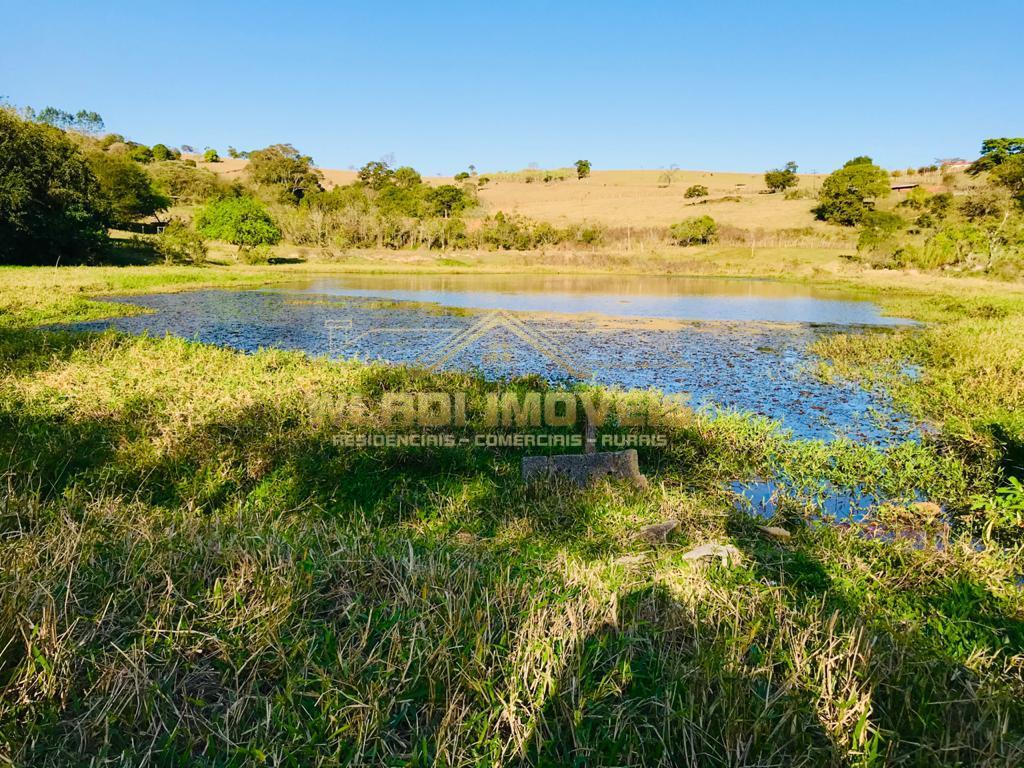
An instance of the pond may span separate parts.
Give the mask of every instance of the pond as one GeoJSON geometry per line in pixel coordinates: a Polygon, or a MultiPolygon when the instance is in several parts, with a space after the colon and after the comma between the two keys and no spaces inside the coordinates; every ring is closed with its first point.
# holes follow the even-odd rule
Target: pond
{"type": "Polygon", "coordinates": [[[249,351],[269,347],[304,351],[310,354],[414,364],[443,369],[477,370],[494,380],[533,372],[552,380],[580,380],[627,388],[656,388],[667,393],[686,393],[694,407],[741,410],[777,419],[797,437],[831,439],[841,436],[883,444],[917,437],[918,426],[883,397],[849,382],[826,383],[813,376],[814,357],[808,348],[820,337],[839,332],[879,332],[911,321],[882,316],[876,305],[813,287],[768,281],[661,277],[526,275],[361,275],[319,280],[262,290],[213,290],[112,298],[146,308],[153,313],[78,324],[79,329],[115,328],[132,333],[170,334],[249,351]]]}

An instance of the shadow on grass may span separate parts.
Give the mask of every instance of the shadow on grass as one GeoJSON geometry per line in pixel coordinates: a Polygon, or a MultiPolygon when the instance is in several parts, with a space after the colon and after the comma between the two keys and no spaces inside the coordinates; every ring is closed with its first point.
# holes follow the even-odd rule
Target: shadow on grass
{"type": "Polygon", "coordinates": [[[522,763],[530,766],[701,765],[824,765],[836,759],[828,734],[816,718],[813,692],[777,684],[772,678],[770,666],[758,663],[756,648],[738,654],[735,641],[721,623],[698,621],[693,612],[678,604],[663,586],[654,586],[627,593],[618,600],[618,620],[586,638],[569,654],[561,676],[541,715],[522,763]]]}
{"type": "MultiPolygon", "coordinates": [[[[38,484],[45,502],[73,487],[157,506],[155,522],[137,537],[129,521],[100,519],[86,557],[46,575],[54,591],[30,606],[11,600],[18,614],[42,615],[63,602],[68,625],[91,632],[88,651],[119,674],[91,679],[69,667],[64,675],[75,695],[138,679],[136,714],[110,707],[115,726],[95,726],[87,750],[132,749],[136,743],[158,743],[164,758],[204,752],[239,757],[214,736],[249,706],[260,710],[236,737],[264,728],[311,762],[338,733],[337,712],[381,706],[378,739],[409,765],[417,749],[429,759],[451,701],[462,696],[487,716],[502,709],[501,688],[521,672],[504,664],[516,631],[564,593],[524,595],[507,576],[517,568],[547,567],[555,554],[572,553],[585,562],[615,551],[618,540],[606,513],[608,489],[575,494],[563,488],[523,488],[518,479],[518,452],[465,449],[347,449],[334,444],[330,430],[310,428],[267,396],[222,411],[169,436],[156,434],[158,402],[129,397],[116,417],[70,416],[54,401],[34,404],[12,392],[5,393],[0,440],[11,475],[38,484]],[[526,530],[520,542],[494,556],[500,563],[465,576],[475,550],[446,543],[459,530],[492,537],[519,520],[526,530]],[[346,539],[321,541],[325,523],[350,520],[372,531],[384,553],[352,549],[346,539]],[[117,631],[78,618],[100,616],[112,594],[117,598],[117,631]],[[446,676],[433,675],[430,659],[444,651],[446,676]],[[458,555],[440,564],[431,553],[451,549],[458,555]],[[451,614],[455,629],[430,622],[451,614]],[[277,528],[276,520],[290,516],[297,522],[277,528]]],[[[554,675],[520,762],[531,765],[839,765],[855,754],[868,763],[1014,765],[1024,754],[1021,696],[964,662],[976,649],[998,659],[1022,652],[1022,624],[979,582],[959,573],[908,590],[882,609],[848,586],[841,573],[799,535],[786,547],[758,540],[753,520],[736,516],[726,527],[750,566],[738,574],[711,566],[706,581],[724,595],[752,592],[750,580],[777,584],[780,601],[736,603],[766,611],[730,611],[728,603],[684,605],[661,584],[623,589],[614,621],[551,646],[554,675]],[[848,700],[868,708],[860,731],[839,712],[848,700]]],[[[0,335],[0,360],[26,376],[90,343],[89,336],[46,335],[0,335]]],[[[41,707],[29,712],[54,733],[104,707],[70,697],[67,712],[41,707]]],[[[26,667],[31,641],[18,640],[3,667],[26,667]]],[[[56,512],[50,517],[57,539],[68,521],[56,512]]],[[[624,493],[616,503],[645,504],[643,496],[624,493]]],[[[15,638],[13,618],[0,640],[15,638]]]]}
{"type": "MultiPolygon", "coordinates": [[[[921,762],[925,764],[1018,765],[1024,758],[1024,681],[1017,675],[995,680],[1005,666],[1013,667],[1024,650],[1024,620],[980,582],[961,571],[932,570],[918,575],[919,583],[903,591],[882,586],[875,591],[848,577],[837,562],[829,566],[799,533],[789,544],[776,544],[752,534],[753,521],[743,516],[730,526],[734,541],[740,546],[759,582],[778,585],[787,607],[796,615],[812,604],[830,619],[835,635],[865,633],[868,641],[855,670],[870,690],[872,739],[862,744],[843,744],[845,750],[869,749],[881,763],[921,762]]],[[[888,547],[886,554],[897,561],[905,544],[874,542],[867,546],[888,547]]],[[[924,557],[927,553],[914,550],[902,553],[908,557],[924,557]]],[[[834,537],[857,535],[836,531],[834,537]]]]}

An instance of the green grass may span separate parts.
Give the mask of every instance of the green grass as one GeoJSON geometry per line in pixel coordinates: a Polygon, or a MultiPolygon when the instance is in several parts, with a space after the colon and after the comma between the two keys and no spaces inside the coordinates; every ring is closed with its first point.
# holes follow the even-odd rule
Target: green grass
{"type": "Polygon", "coordinates": [[[0,686],[0,761],[16,765],[122,764],[135,765],[1019,765],[1024,759],[1024,613],[1020,531],[1004,526],[980,547],[970,499],[991,494],[1007,475],[995,424],[1011,434],[1019,409],[1019,299],[999,287],[923,285],[899,297],[869,284],[862,288],[894,312],[934,322],[925,329],[841,337],[822,350],[827,375],[857,376],[943,426],[937,439],[882,451],[855,444],[794,443],[768,422],[743,416],[682,418],[670,426],[670,447],[640,453],[651,484],[645,491],[607,483],[584,492],[522,486],[514,451],[340,448],[331,442],[337,428],[320,417],[341,399],[403,389],[467,390],[480,397],[494,386],[471,376],[335,363],[277,350],[246,355],[180,340],[41,331],[34,325],[109,314],[97,294],[256,284],[305,274],[296,268],[0,269],[0,686]],[[778,521],[794,532],[788,543],[768,541],[725,489],[726,482],[780,471],[809,491],[821,480],[877,488],[898,499],[922,488],[959,518],[937,546],[870,539],[851,529],[815,524],[803,498],[785,505],[778,521]],[[737,567],[688,563],[682,556],[691,546],[711,540],[735,544],[744,557],[737,567]],[[653,548],[635,536],[642,526],[671,518],[682,523],[667,545],[653,548]],[[916,382],[900,375],[904,361],[922,366],[916,382]]]}

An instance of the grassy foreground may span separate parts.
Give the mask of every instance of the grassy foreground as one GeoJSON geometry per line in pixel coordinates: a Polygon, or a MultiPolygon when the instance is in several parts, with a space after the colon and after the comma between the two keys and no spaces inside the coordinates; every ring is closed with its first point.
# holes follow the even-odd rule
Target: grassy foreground
{"type": "Polygon", "coordinates": [[[494,386],[471,377],[335,363],[270,350],[249,356],[179,340],[45,332],[37,324],[110,314],[93,295],[211,285],[254,285],[305,273],[299,268],[0,269],[0,687],[0,761],[14,765],[1020,765],[1024,760],[1024,611],[1020,522],[1011,503],[994,491],[1020,472],[1024,297],[1002,286],[896,276],[897,291],[865,278],[859,288],[894,312],[932,322],[925,329],[839,337],[822,345],[822,375],[850,375],[889,389],[903,406],[938,426],[935,439],[881,451],[854,444],[793,443],[769,423],[741,416],[682,418],[671,423],[669,448],[641,452],[646,491],[606,483],[585,493],[524,487],[518,479],[519,452],[476,449],[350,449],[331,442],[337,428],[320,417],[341,399],[399,390],[467,390],[480,396],[494,386]],[[919,489],[957,516],[951,529],[909,505],[894,505],[885,523],[909,519],[926,540],[871,538],[861,530],[811,524],[801,499],[784,502],[779,520],[794,536],[781,543],[763,537],[757,519],[737,511],[724,484],[782,467],[797,486],[829,479],[907,499],[919,489]],[[738,566],[687,562],[682,554],[707,540],[734,544],[743,556],[738,566]],[[636,536],[641,527],[668,519],[682,523],[667,545],[653,547],[636,536]]]}

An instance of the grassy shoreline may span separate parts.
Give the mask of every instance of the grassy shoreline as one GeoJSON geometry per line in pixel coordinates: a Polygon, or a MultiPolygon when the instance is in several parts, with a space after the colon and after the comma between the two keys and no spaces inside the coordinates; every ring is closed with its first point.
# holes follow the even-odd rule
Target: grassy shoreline
{"type": "Polygon", "coordinates": [[[605,484],[583,493],[526,489],[518,480],[518,453],[506,450],[350,450],[337,446],[315,409],[399,389],[487,392],[494,386],[473,377],[338,363],[270,349],[249,355],[180,340],[41,331],[39,323],[93,318],[111,310],[94,295],[257,285],[345,270],[351,265],[276,265],[265,267],[0,268],[0,449],[6,458],[0,495],[0,765],[60,765],[87,760],[137,765],[391,765],[925,764],[1019,765],[1024,759],[1024,562],[1015,528],[995,528],[978,548],[979,524],[945,527],[900,504],[887,513],[928,531],[925,542],[875,539],[859,529],[815,524],[797,498],[784,502],[776,522],[793,533],[782,543],[763,536],[756,519],[737,510],[726,483],[782,466],[808,484],[823,476],[905,491],[925,481],[942,502],[990,498],[1003,460],[993,424],[1017,440],[1024,299],[1019,287],[908,275],[851,275],[818,276],[819,282],[854,283],[888,310],[932,322],[922,329],[841,336],[821,350],[827,375],[854,376],[891,390],[901,402],[945,425],[937,440],[880,451],[857,445],[792,442],[766,422],[744,416],[687,418],[672,426],[669,448],[642,452],[648,490],[605,484]],[[736,567],[687,562],[684,552],[708,541],[731,542],[743,556],[736,567]],[[637,536],[643,526],[667,519],[681,521],[669,544],[653,547],[637,536]],[[906,361],[922,366],[916,381],[900,373],[906,361]]]}

